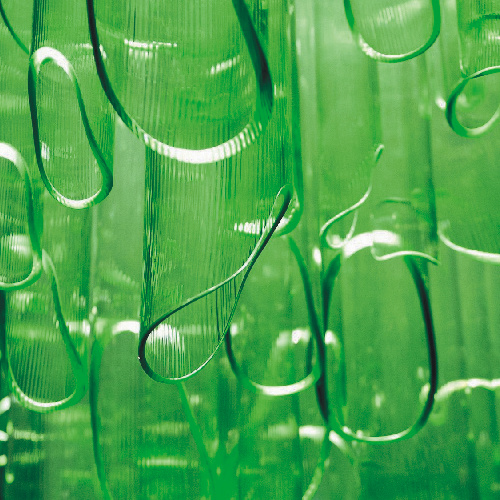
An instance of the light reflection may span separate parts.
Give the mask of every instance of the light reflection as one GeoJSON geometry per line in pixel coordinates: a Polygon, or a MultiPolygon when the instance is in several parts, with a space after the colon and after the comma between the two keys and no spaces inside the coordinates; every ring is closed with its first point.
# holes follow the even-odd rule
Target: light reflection
{"type": "Polygon", "coordinates": [[[343,249],[343,254],[345,258],[348,258],[364,248],[370,248],[375,244],[379,244],[391,246],[397,246],[401,245],[401,237],[392,231],[384,230],[375,230],[370,232],[362,233],[354,237],[347,242],[343,249]]]}

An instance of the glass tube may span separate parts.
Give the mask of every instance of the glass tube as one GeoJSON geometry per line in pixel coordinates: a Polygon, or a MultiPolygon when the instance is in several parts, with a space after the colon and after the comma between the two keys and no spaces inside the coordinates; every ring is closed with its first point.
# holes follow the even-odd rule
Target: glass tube
{"type": "Polygon", "coordinates": [[[0,239],[0,288],[5,289],[21,288],[36,280],[41,272],[41,253],[37,226],[39,222],[34,218],[38,208],[33,205],[39,197],[40,189],[36,178],[32,179],[30,168],[33,152],[31,126],[29,117],[26,79],[28,63],[28,56],[17,43],[6,23],[8,13],[17,30],[25,38],[31,31],[31,15],[28,20],[25,13],[30,11],[29,1],[17,9],[7,1],[6,9],[0,22],[0,153],[1,174],[0,201],[1,206],[0,239]]]}
{"type": "Polygon", "coordinates": [[[477,2],[473,0],[459,0],[455,2],[446,2],[443,12],[443,39],[441,43],[445,82],[446,95],[442,96],[446,103],[446,116],[450,125],[457,134],[466,137],[476,137],[488,132],[495,124],[499,116],[500,91],[498,90],[500,65],[500,46],[497,37],[499,23],[498,16],[498,7],[495,1],[477,2]]]}
{"type": "Polygon", "coordinates": [[[372,172],[382,151],[378,106],[376,66],[374,62],[363,55],[353,38],[339,2],[316,2],[313,6],[297,3],[297,54],[298,78],[300,82],[301,134],[302,149],[309,148],[314,156],[314,169],[318,195],[322,243],[333,248],[341,247],[355,226],[354,210],[366,200],[370,189],[372,172]]]}
{"type": "MultiPolygon", "coordinates": [[[[445,114],[449,90],[456,82],[456,73],[460,67],[459,54],[459,38],[454,7],[449,2],[443,12],[443,33],[438,44],[427,53],[428,70],[433,100],[431,128],[433,166],[433,180],[436,196],[436,207],[439,237],[451,248],[477,259],[499,263],[500,245],[500,224],[497,195],[500,185],[500,175],[496,167],[497,149],[500,139],[499,127],[488,125],[488,133],[484,130],[473,137],[465,137],[454,132],[448,125],[445,114]]],[[[459,105],[464,112],[461,117],[467,116],[471,127],[483,126],[496,111],[499,102],[496,83],[489,88],[490,78],[496,78],[492,75],[472,79],[456,102],[457,114],[459,105]]]]}
{"type": "Polygon", "coordinates": [[[33,0],[24,0],[20,1],[12,0],[2,0],[0,3],[0,13],[3,23],[18,46],[25,54],[29,54],[29,46],[31,42],[33,7],[33,0]]]}
{"type": "Polygon", "coordinates": [[[195,372],[208,361],[226,333],[240,290],[253,263],[284,215],[291,201],[291,165],[284,155],[289,148],[290,129],[287,114],[290,85],[290,67],[288,63],[286,31],[289,13],[287,4],[273,3],[266,5],[255,5],[255,9],[250,9],[263,46],[267,48],[275,95],[272,115],[265,131],[250,147],[215,163],[191,163],[164,156],[150,149],[146,153],[146,195],[144,255],[145,274],[142,300],[140,358],[148,374],[162,381],[185,377],[195,372]]]}
{"type": "Polygon", "coordinates": [[[344,0],[345,12],[351,29],[361,48],[368,56],[383,62],[399,62],[413,58],[425,52],[436,40],[440,31],[440,9],[439,0],[415,0],[411,1],[391,0],[373,0],[369,2],[363,2],[359,0],[344,0]]]}
{"type": "MultiPolygon", "coordinates": [[[[64,208],[47,196],[34,163],[35,157],[29,111],[27,86],[28,56],[16,42],[11,33],[2,25],[1,61],[4,68],[0,78],[0,137],[16,146],[6,143],[2,144],[2,184],[1,188],[2,210],[2,274],[8,274],[3,301],[3,367],[14,396],[23,405],[40,413],[62,408],[81,400],[86,390],[86,368],[82,360],[88,336],[88,325],[85,321],[88,304],[88,281],[85,275],[86,267],[80,264],[86,260],[85,250],[87,243],[86,214],[65,213],[64,208]]],[[[23,16],[16,16],[17,10],[13,9],[11,19],[21,33],[25,27],[22,23],[23,16]]]]}
{"type": "Polygon", "coordinates": [[[425,59],[419,58],[394,65],[378,65],[379,74],[382,130],[385,149],[379,165],[373,175],[373,187],[366,213],[370,212],[370,224],[367,219],[360,223],[373,230],[374,240],[372,250],[374,257],[379,260],[385,260],[400,255],[412,255],[424,258],[432,262],[437,263],[437,230],[434,187],[432,175],[431,118],[431,105],[425,59]]]}
{"type": "Polygon", "coordinates": [[[258,7],[253,20],[246,4],[241,0],[235,0],[231,3],[213,0],[197,6],[161,0],[123,0],[118,3],[102,0],[87,0],[88,13],[95,58],[101,82],[108,98],[125,124],[151,148],[161,154],[186,163],[211,163],[231,156],[252,144],[265,128],[270,117],[274,92],[265,53],[268,47],[262,48],[260,37],[267,38],[270,19],[261,14],[269,9],[258,7]]]}
{"type": "Polygon", "coordinates": [[[112,186],[112,155],[114,124],[113,110],[100,86],[93,59],[85,7],[59,0],[35,1],[29,79],[29,93],[36,155],[41,176],[49,192],[61,203],[73,208],[83,208],[99,202],[107,196],[112,186]]]}

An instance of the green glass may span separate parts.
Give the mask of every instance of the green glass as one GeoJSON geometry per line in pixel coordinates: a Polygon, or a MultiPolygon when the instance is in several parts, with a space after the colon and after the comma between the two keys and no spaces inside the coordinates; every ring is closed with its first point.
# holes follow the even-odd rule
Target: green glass
{"type": "Polygon", "coordinates": [[[2,362],[7,381],[13,394],[24,407],[40,412],[47,412],[73,405],[81,399],[86,391],[86,370],[79,353],[74,344],[75,331],[71,332],[70,327],[63,316],[53,264],[47,254],[43,252],[42,257],[43,275],[32,285],[24,291],[19,291],[8,294],[2,293],[2,309],[4,309],[1,334],[2,362]],[[48,363],[47,359],[53,359],[52,363],[48,363]]]}
{"type": "Polygon", "coordinates": [[[39,239],[35,224],[32,186],[26,163],[20,153],[7,143],[0,143],[0,163],[2,170],[3,188],[1,192],[1,210],[2,218],[0,248],[0,267],[1,271],[0,290],[10,290],[24,288],[38,279],[42,271],[42,257],[39,239]]]}
{"type": "Polygon", "coordinates": [[[112,109],[100,86],[93,59],[84,5],[53,0],[49,2],[35,1],[33,20],[33,37],[30,56],[29,91],[36,157],[41,176],[47,189],[60,203],[73,208],[84,208],[99,202],[107,196],[112,186],[112,155],[114,124],[112,109]]]}
{"type": "MultiPolygon", "coordinates": [[[[424,429],[411,440],[380,447],[366,447],[358,456],[362,490],[359,498],[367,499],[432,497],[442,499],[494,498],[498,476],[498,393],[496,371],[498,351],[496,335],[499,320],[492,302],[499,284],[498,266],[475,261],[442,245],[439,250],[440,265],[430,267],[430,291],[439,357],[439,385],[433,410],[424,429]]],[[[425,389],[420,396],[421,403],[426,396],[425,389]]]]}
{"type": "Polygon", "coordinates": [[[365,227],[373,230],[373,240],[372,255],[379,260],[386,260],[397,256],[412,255],[437,263],[437,230],[431,138],[431,105],[427,66],[424,58],[418,58],[395,65],[378,65],[380,86],[382,133],[385,151],[373,176],[373,186],[369,201],[370,223],[365,219],[365,227]]]}
{"type": "Polygon", "coordinates": [[[412,1],[390,0],[375,0],[368,2],[357,0],[344,0],[346,16],[350,26],[362,50],[369,56],[379,61],[386,62],[401,62],[418,56],[427,50],[436,40],[440,32],[441,17],[439,0],[422,0],[412,1]]]}
{"type": "MultiPolygon", "coordinates": [[[[33,205],[33,195],[36,199],[39,186],[33,184],[28,164],[33,153],[31,124],[29,118],[26,77],[27,71],[27,56],[16,42],[12,32],[2,20],[0,25],[0,163],[2,172],[1,176],[0,201],[2,217],[0,224],[0,289],[21,288],[36,280],[41,272],[41,250],[34,217],[36,209],[33,205]]],[[[12,15],[12,21],[18,32],[25,36],[31,26],[31,19],[26,19],[25,14],[30,9],[16,9],[8,2],[2,8],[3,17],[7,19],[7,13],[12,15]]]]}
{"type": "Polygon", "coordinates": [[[93,209],[91,237],[93,250],[90,271],[92,286],[91,301],[91,316],[94,321],[105,321],[112,325],[127,321],[139,321],[141,304],[142,262],[142,254],[144,227],[144,201],[145,147],[125,126],[121,121],[116,121],[115,140],[113,155],[115,163],[114,172],[114,186],[110,195],[93,209]]]}
{"type": "MultiPolygon", "coordinates": [[[[267,57],[267,40],[261,45],[260,37],[267,38],[267,23],[273,20],[272,14],[261,26],[254,27],[251,13],[243,0],[235,0],[231,3],[215,0],[203,4],[195,14],[178,4],[163,0],[156,0],[144,3],[133,0],[114,1],[87,0],[88,16],[95,60],[103,88],[109,100],[124,123],[154,151],[182,162],[195,164],[210,163],[235,155],[251,145],[264,130],[270,118],[274,95],[267,57]]],[[[255,15],[260,17],[260,11],[267,13],[268,7],[256,7],[255,15]]],[[[271,28],[271,36],[278,33],[271,28]]],[[[271,49],[282,47],[271,45],[271,49]]]]}
{"type": "MultiPolygon", "coordinates": [[[[317,361],[313,364],[308,361],[311,345],[320,342],[321,333],[315,317],[315,308],[313,300],[309,273],[297,243],[287,237],[272,239],[257,262],[245,285],[229,330],[225,338],[227,354],[233,370],[239,381],[246,389],[259,394],[280,396],[301,392],[313,386],[318,380],[321,374],[321,369],[317,361]],[[269,317],[274,317],[270,325],[269,317]]],[[[295,237],[300,236],[295,232],[295,237]]]]}
{"type": "MultiPolygon", "coordinates": [[[[85,365],[82,359],[85,349],[86,328],[83,322],[85,315],[85,298],[88,294],[84,267],[75,272],[73,268],[81,259],[86,260],[85,248],[87,236],[81,216],[68,214],[43,191],[40,177],[34,163],[35,157],[29,111],[27,84],[28,57],[6,26],[2,24],[1,60],[5,69],[0,80],[1,121],[0,136],[16,146],[4,142],[1,147],[2,181],[1,197],[2,201],[2,289],[7,292],[2,294],[2,364],[6,383],[19,403],[38,412],[47,412],[74,404],[83,397],[87,386],[85,365]]],[[[6,2],[13,24],[20,33],[25,33],[28,18],[6,2]]],[[[25,7],[30,11],[28,2],[25,7]]]]}
{"type": "Polygon", "coordinates": [[[2,26],[3,30],[7,29],[18,46],[25,54],[29,54],[29,47],[31,40],[32,17],[33,11],[33,0],[24,0],[20,2],[15,0],[3,0],[0,3],[0,15],[3,21],[2,26]]]}
{"type": "MultiPolygon", "coordinates": [[[[65,209],[46,194],[37,200],[36,206],[43,206],[43,213],[36,212],[32,219],[39,220],[43,230],[40,236],[40,272],[32,279],[8,288],[3,297],[4,319],[2,325],[2,365],[13,394],[23,406],[39,412],[48,412],[75,404],[84,396],[87,386],[85,355],[89,335],[88,314],[88,267],[78,265],[88,259],[89,218],[86,212],[76,212],[71,216],[64,213],[65,209]]],[[[38,240],[39,236],[35,228],[32,236],[38,240]]]]}
{"type": "Polygon", "coordinates": [[[496,4],[491,1],[383,0],[347,1],[209,0],[203,3],[158,0],[0,1],[0,497],[8,499],[332,499],[347,500],[494,499],[500,490],[498,295],[500,291],[497,168],[496,4]]]}
{"type": "MultiPolygon", "coordinates": [[[[435,105],[432,107],[431,136],[433,167],[432,175],[436,196],[436,211],[440,238],[449,246],[457,251],[465,253],[474,258],[497,263],[500,249],[499,231],[500,223],[496,207],[497,193],[500,186],[500,178],[496,166],[496,152],[500,134],[498,127],[488,125],[488,133],[475,134],[475,137],[465,137],[456,133],[449,126],[444,115],[449,83],[455,84],[456,80],[454,76],[459,65],[458,56],[458,35],[454,8],[447,8],[443,13],[445,30],[439,44],[428,52],[428,72],[431,83],[431,91],[435,105]]],[[[457,114],[459,103],[466,112],[461,116],[468,117],[470,125],[481,126],[495,113],[499,102],[495,96],[497,91],[495,84],[489,91],[480,84],[491,77],[472,79],[467,88],[472,92],[457,99],[457,114]]]]}
{"type": "Polygon", "coordinates": [[[433,323],[429,297],[426,265],[412,257],[394,259],[378,262],[365,250],[372,247],[377,234],[367,232],[355,235],[343,249],[342,253],[330,265],[324,294],[328,328],[325,332],[325,343],[340,345],[336,372],[326,380],[318,395],[323,404],[325,416],[332,429],[344,439],[378,444],[410,439],[424,427],[430,415],[437,386],[437,358],[433,323]],[[414,353],[415,361],[396,368],[399,358],[395,351],[399,341],[414,353]],[[353,300],[364,294],[369,294],[365,300],[377,306],[361,311],[349,308],[348,304],[359,303],[361,299],[353,300]],[[345,279],[349,281],[364,280],[364,286],[348,287],[350,296],[343,297],[343,284],[345,279]],[[397,303],[400,313],[389,320],[383,320],[381,314],[386,303],[387,315],[397,303]],[[376,351],[378,359],[384,358],[386,370],[382,370],[369,360],[376,351]],[[426,381],[426,398],[421,402],[414,396],[419,393],[426,381]],[[388,286],[384,280],[398,279],[398,283],[388,286]],[[351,411],[351,405],[364,408],[362,412],[351,411]],[[342,314],[330,304],[342,304],[342,314]],[[396,381],[390,373],[397,369],[399,376],[396,381]],[[385,298],[379,297],[381,288],[387,294],[385,298]],[[391,334],[399,340],[389,341],[391,334]],[[413,398],[408,399],[412,387],[413,398]],[[419,364],[424,375],[419,375],[419,364]],[[407,266],[407,274],[401,272],[407,266]]]}
{"type": "Polygon", "coordinates": [[[499,28],[498,15],[498,7],[494,1],[477,2],[460,0],[453,4],[447,5],[443,13],[444,29],[442,44],[443,64],[445,71],[445,92],[450,94],[442,97],[446,100],[446,116],[450,125],[457,134],[466,137],[475,137],[483,135],[493,128],[500,114],[499,108],[500,94],[498,90],[500,61],[500,45],[496,39],[499,28]]]}
{"type": "Polygon", "coordinates": [[[165,156],[150,149],[146,151],[146,191],[144,264],[145,268],[141,316],[141,336],[139,355],[143,367],[151,377],[163,381],[187,377],[205,365],[222,341],[230,322],[240,291],[253,264],[285,214],[291,201],[291,180],[292,160],[282,154],[290,148],[290,123],[287,113],[289,107],[291,70],[288,64],[286,31],[289,15],[287,5],[276,2],[250,10],[269,55],[269,64],[277,91],[270,120],[263,134],[257,137],[254,145],[215,163],[190,163],[165,156]],[[267,20],[259,24],[261,16],[267,20]]]}
{"type": "Polygon", "coordinates": [[[322,243],[334,248],[340,248],[355,227],[355,209],[365,201],[370,190],[372,170],[377,163],[383,148],[380,141],[380,120],[378,108],[378,87],[375,63],[361,54],[351,33],[339,2],[322,2],[311,4],[300,2],[297,6],[297,43],[300,49],[297,53],[297,61],[300,98],[300,114],[301,148],[310,154],[317,186],[322,243]]]}
{"type": "MultiPolygon", "coordinates": [[[[184,391],[183,387],[167,386],[155,383],[142,370],[139,364],[135,362],[139,323],[130,321],[114,324],[102,322],[95,328],[97,337],[93,346],[90,396],[95,460],[103,498],[172,498],[200,498],[207,494],[211,485],[208,484],[207,455],[201,456],[197,448],[200,443],[193,436],[193,424],[198,429],[186,395],[179,397],[179,391],[184,391]],[[190,420],[185,417],[184,411],[188,411],[190,420]]],[[[201,445],[206,454],[202,440],[201,445]]]]}

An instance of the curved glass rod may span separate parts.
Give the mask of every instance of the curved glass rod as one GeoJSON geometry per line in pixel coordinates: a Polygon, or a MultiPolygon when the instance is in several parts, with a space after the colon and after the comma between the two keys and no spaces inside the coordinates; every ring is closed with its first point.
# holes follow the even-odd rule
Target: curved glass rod
{"type": "Polygon", "coordinates": [[[102,49],[97,28],[94,4],[94,0],[87,0],[87,8],[90,34],[97,71],[102,87],[114,109],[127,127],[149,147],[161,155],[187,163],[199,164],[216,162],[237,154],[255,141],[265,129],[270,118],[273,105],[273,88],[269,66],[265,55],[252,22],[250,14],[244,0],[232,0],[233,5],[250,55],[257,82],[255,114],[246,126],[232,138],[224,142],[205,149],[197,150],[177,147],[163,143],[150,135],[144,129],[126,110],[114,90],[106,69],[102,53],[102,49]]]}
{"type": "Polygon", "coordinates": [[[468,127],[462,124],[458,118],[456,108],[457,102],[465,88],[472,80],[489,75],[500,72],[500,66],[495,66],[493,67],[485,68],[465,77],[455,86],[446,103],[446,118],[451,128],[460,136],[469,138],[474,137],[479,137],[488,132],[497,121],[500,116],[500,105],[490,118],[484,123],[476,127],[468,127]]]}
{"type": "MultiPolygon", "coordinates": [[[[45,402],[38,401],[28,396],[19,386],[14,375],[11,363],[5,328],[6,316],[5,303],[6,299],[5,292],[0,292],[0,347],[2,354],[1,362],[12,394],[23,407],[39,413],[46,413],[66,408],[80,402],[87,390],[87,370],[71,338],[70,332],[63,315],[58,289],[58,285],[54,266],[48,254],[42,250],[42,261],[43,271],[49,280],[53,298],[54,312],[57,319],[57,327],[62,338],[75,380],[75,387],[73,393],[59,401],[45,402]]],[[[53,361],[57,363],[58,359],[53,361]]]]}
{"type": "MultiPolygon", "coordinates": [[[[210,357],[197,369],[185,376],[176,378],[168,378],[157,373],[153,370],[148,361],[146,355],[146,344],[151,333],[162,323],[169,317],[184,308],[210,294],[233,280],[241,273],[244,273],[240,286],[236,294],[234,306],[227,320],[227,324],[229,325],[235,310],[237,302],[249,273],[258,257],[273,234],[287,210],[292,198],[293,188],[288,184],[281,188],[275,199],[274,205],[277,209],[276,217],[272,216],[274,220],[268,231],[263,233],[256,246],[244,264],[234,273],[222,282],[204,291],[188,300],[173,310],[161,316],[153,323],[147,326],[147,328],[141,332],[138,350],[138,356],[142,367],[146,374],[154,380],[160,382],[169,383],[173,383],[180,380],[188,379],[204,367],[211,359],[217,348],[214,351],[210,357]],[[278,199],[282,199],[282,202],[278,205],[278,199]]],[[[223,339],[219,339],[221,344],[223,339]]]]}
{"type": "Polygon", "coordinates": [[[30,240],[33,260],[32,267],[30,274],[20,281],[14,282],[4,282],[0,280],[0,290],[16,290],[24,288],[35,282],[40,276],[42,272],[42,252],[39,237],[35,225],[35,213],[33,202],[32,186],[27,165],[21,154],[15,148],[8,144],[0,142],[0,157],[7,160],[15,166],[24,185],[24,190],[27,220],[27,232],[30,240]]]}
{"type": "Polygon", "coordinates": [[[2,1],[0,0],[0,16],[3,20],[8,30],[17,44],[26,55],[29,55],[29,51],[28,47],[24,44],[12,26],[5,12],[5,10],[2,4],[2,1]]]}
{"type": "Polygon", "coordinates": [[[425,223],[427,214],[416,206],[410,199],[398,197],[391,197],[383,200],[376,205],[372,214],[372,220],[377,228],[372,231],[372,240],[371,253],[376,261],[385,261],[397,257],[411,256],[421,258],[433,264],[439,264],[435,248],[423,241],[421,233],[412,231],[397,229],[403,224],[415,227],[425,223]],[[385,220],[381,223],[377,221],[377,217],[384,218],[384,210],[389,210],[385,214],[385,220]],[[390,221],[387,216],[390,212],[390,221]]]}
{"type": "Polygon", "coordinates": [[[107,197],[112,188],[113,182],[112,169],[107,163],[94,136],[85,110],[85,106],[76,74],[72,65],[60,51],[49,47],[41,47],[30,56],[28,84],[30,108],[33,128],[34,143],[37,162],[41,177],[47,189],[52,196],[63,205],[76,209],[81,209],[89,207],[98,203],[107,197]],[[88,198],[77,200],[70,199],[56,189],[46,173],[42,157],[42,153],[39,135],[38,118],[36,97],[38,76],[43,65],[52,62],[62,69],[73,83],[83,125],[90,146],[102,176],[101,189],[88,198]]]}
{"type": "MultiPolygon", "coordinates": [[[[399,432],[382,436],[365,436],[354,432],[342,423],[341,410],[341,399],[337,397],[333,405],[333,410],[328,400],[326,379],[321,379],[316,388],[318,403],[323,417],[328,426],[344,440],[378,444],[390,443],[410,438],[419,432],[425,425],[432,411],[438,382],[438,367],[436,343],[428,287],[425,278],[414,257],[405,256],[404,261],[411,275],[418,293],[423,320],[424,320],[428,354],[429,370],[429,376],[428,389],[423,407],[416,421],[409,427],[399,432]]],[[[326,272],[333,287],[341,267],[340,258],[332,260],[333,272],[326,272]]],[[[318,356],[323,356],[322,364],[326,364],[324,351],[319,351],[318,356]]],[[[324,290],[324,293],[332,293],[328,291],[324,290]]],[[[341,359],[341,364],[345,363],[341,359]]]]}
{"type": "Polygon", "coordinates": [[[370,57],[378,61],[390,63],[402,62],[418,56],[423,53],[432,46],[440,34],[441,24],[441,14],[439,0],[431,0],[431,5],[433,17],[432,26],[432,30],[427,41],[421,45],[407,52],[399,54],[385,54],[376,50],[366,42],[357,25],[353,12],[351,0],[344,0],[344,7],[347,20],[350,28],[357,39],[360,46],[364,53],[370,57]]]}
{"type": "MultiPolygon", "coordinates": [[[[320,229],[320,244],[322,248],[328,248],[337,249],[342,247],[353,235],[356,228],[357,215],[355,212],[354,215],[353,222],[349,232],[342,241],[338,244],[329,237],[329,231],[331,227],[345,217],[353,212],[365,203],[371,192],[371,183],[364,195],[356,203],[337,214],[322,225],[320,229]]],[[[384,145],[380,144],[373,153],[373,165],[375,166],[378,162],[384,150],[384,145]]]]}
{"type": "MultiPolygon", "coordinates": [[[[255,382],[243,372],[234,355],[232,344],[231,333],[227,331],[225,337],[225,346],[227,355],[231,368],[241,385],[247,389],[257,394],[272,396],[279,396],[295,394],[299,393],[313,386],[320,378],[322,374],[322,367],[320,363],[315,363],[308,371],[309,373],[301,380],[288,385],[266,385],[255,382]]],[[[303,283],[309,318],[309,322],[318,350],[322,348],[321,343],[323,342],[321,330],[315,310],[312,289],[306,265],[304,260],[296,243],[292,237],[287,238],[292,252],[297,262],[303,283]]]]}
{"type": "Polygon", "coordinates": [[[438,229],[438,235],[441,241],[448,247],[457,252],[467,255],[472,258],[479,261],[491,263],[496,264],[500,264],[500,254],[496,253],[488,252],[467,248],[463,246],[459,245],[455,243],[446,236],[445,232],[449,225],[449,221],[443,221],[438,229]]]}

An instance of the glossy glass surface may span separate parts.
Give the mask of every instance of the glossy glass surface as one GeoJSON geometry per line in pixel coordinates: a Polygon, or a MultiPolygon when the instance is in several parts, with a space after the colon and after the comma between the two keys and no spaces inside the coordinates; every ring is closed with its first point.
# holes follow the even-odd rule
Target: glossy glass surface
{"type": "Polygon", "coordinates": [[[500,221],[498,151],[498,6],[494,1],[380,0],[311,1],[211,0],[199,3],[160,0],[0,1],[0,497],[4,499],[147,500],[496,499],[500,490],[499,367],[500,221]]]}

